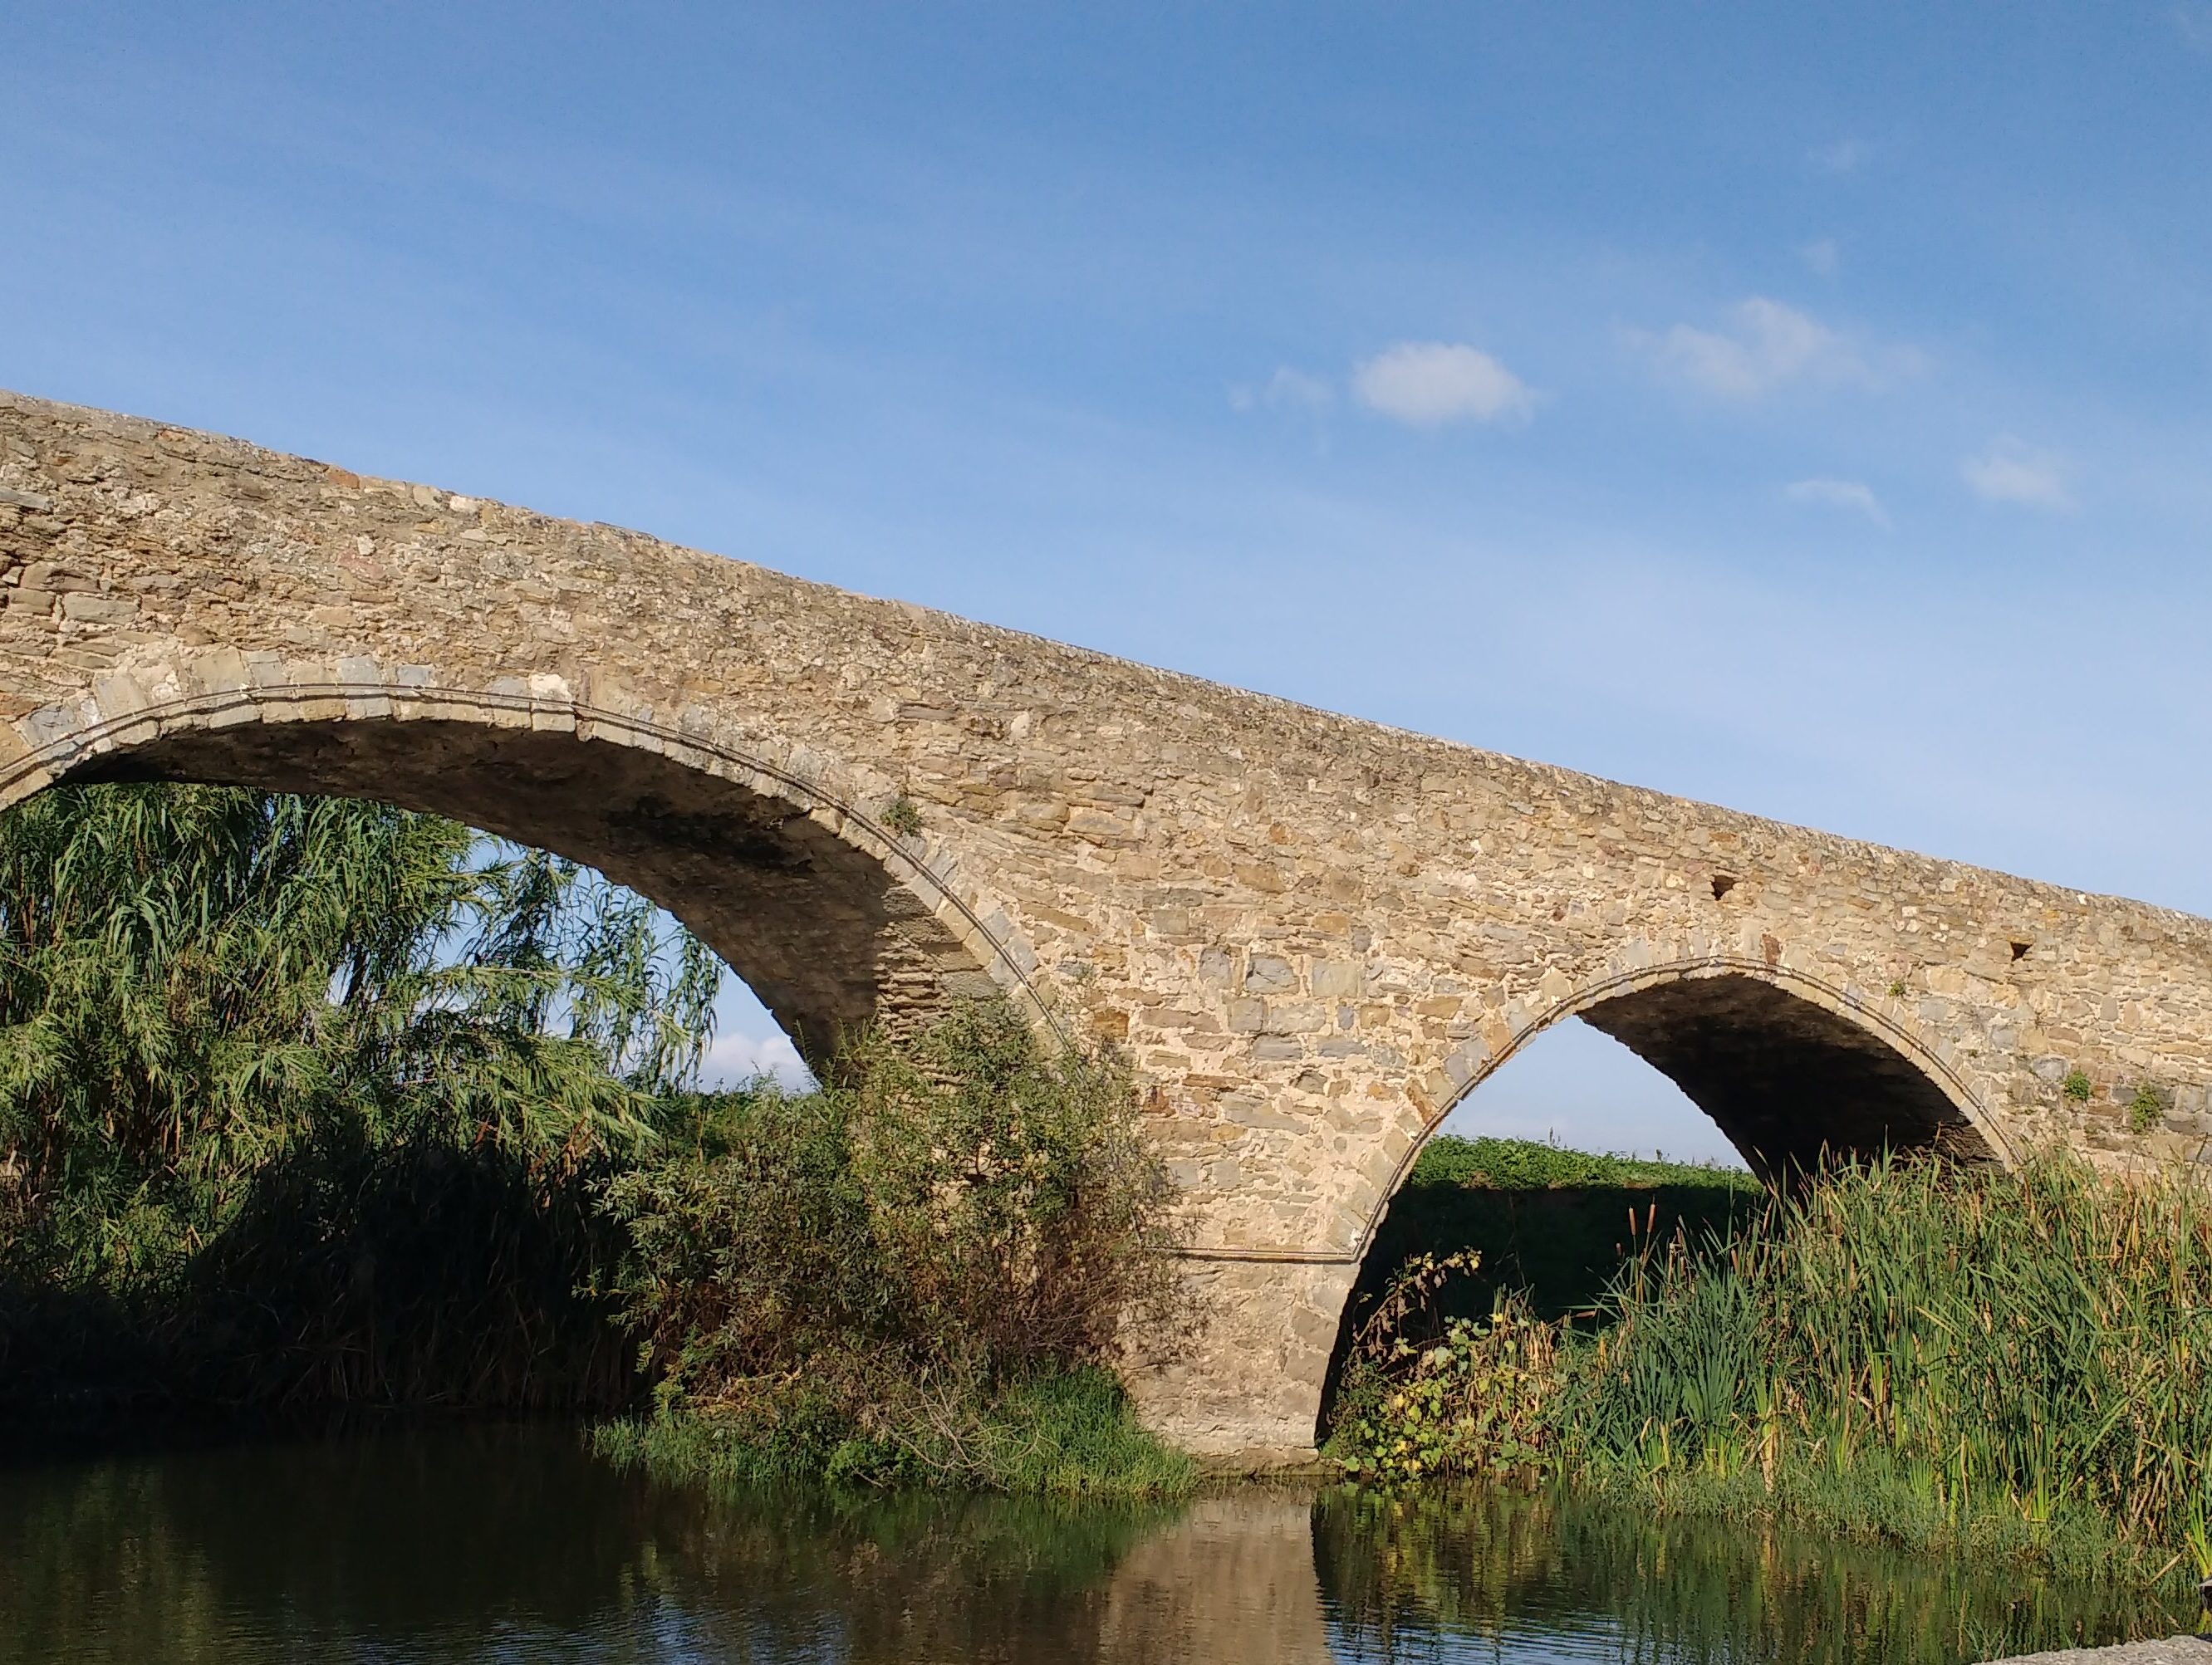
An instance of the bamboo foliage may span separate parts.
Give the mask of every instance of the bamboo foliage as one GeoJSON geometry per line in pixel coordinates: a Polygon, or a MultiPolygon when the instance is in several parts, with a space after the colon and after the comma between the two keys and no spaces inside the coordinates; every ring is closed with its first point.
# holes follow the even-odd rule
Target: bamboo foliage
{"type": "MultiPolygon", "coordinates": [[[[373,1216],[434,1261],[441,1252],[513,1267],[518,1244],[484,1242],[503,1231],[544,1237],[529,1252],[556,1309],[573,1294],[574,1257],[591,1231],[586,1178],[613,1158],[653,1145],[671,1092],[689,1081],[707,1039],[721,967],[647,903],[570,862],[502,845],[448,821],[379,805],[198,786],[56,788],[0,817],[0,1353],[51,1352],[94,1322],[148,1343],[157,1329],[224,1333],[275,1281],[301,1310],[264,1340],[271,1379],[292,1382],[378,1351],[362,1327],[380,1311],[387,1343],[397,1316],[372,1294],[380,1258],[386,1291],[405,1278],[361,1232],[373,1216]],[[436,1221],[459,1243],[435,1249],[423,1236],[436,1221]],[[496,1218],[477,1218],[458,1204],[471,1194],[496,1218]]],[[[510,1322],[491,1321],[480,1291],[476,1318],[509,1339],[539,1328],[546,1310],[510,1322]]],[[[346,1392],[375,1392],[375,1372],[347,1368],[346,1392]]]]}

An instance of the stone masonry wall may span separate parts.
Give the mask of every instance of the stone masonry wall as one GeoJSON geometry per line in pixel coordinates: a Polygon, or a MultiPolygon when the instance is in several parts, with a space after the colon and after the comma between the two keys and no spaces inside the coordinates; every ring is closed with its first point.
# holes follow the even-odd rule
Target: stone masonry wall
{"type": "MultiPolygon", "coordinates": [[[[1686,1023],[1760,1022],[1744,979],[1816,1008],[1997,1157],[2062,1140],[2111,1162],[2195,1152],[2212,1127],[2212,922],[1882,848],[1333,715],[685,549],[135,420],[0,394],[0,805],[61,779],[156,774],[370,793],[447,812],[599,864],[690,921],[811,1043],[871,1012],[908,1019],[947,995],[995,983],[1055,1022],[1121,1042],[1145,1081],[1152,1128],[1192,1206],[1193,1275],[1211,1295],[1215,1321],[1194,1352],[1138,1378],[1152,1416],[1193,1445],[1223,1453],[1304,1448],[1355,1263],[1418,1143],[1454,1102],[1546,1024],[1584,1009],[1660,1046],[1686,1023]],[[2131,1132],[2124,1107],[2146,1085],[2165,1107],[2154,1129],[2131,1132]],[[2061,1091],[2075,1070],[2093,1086],[2086,1103],[2061,1091]]],[[[1676,1051],[1725,1069],[1711,1041],[1676,1051]]]]}

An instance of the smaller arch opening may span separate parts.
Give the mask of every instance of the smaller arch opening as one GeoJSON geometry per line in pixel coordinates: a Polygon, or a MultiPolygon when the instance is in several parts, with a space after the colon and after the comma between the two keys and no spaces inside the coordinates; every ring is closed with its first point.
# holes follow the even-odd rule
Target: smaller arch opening
{"type": "Polygon", "coordinates": [[[1544,1320],[1589,1312],[1638,1245],[1686,1230],[1700,1237],[1757,1203],[1765,1193],[1717,1127],[1674,1083],[1608,1036],[1570,1018],[1533,1036],[1455,1105],[1427,1141],[1375,1230],[1345,1309],[1324,1389],[1317,1436],[1325,1438],[1338,1413],[1339,1396],[1359,1332],[1395,1278],[1413,1256],[1474,1251],[1477,1264],[1443,1283],[1425,1320],[1486,1319],[1501,1295],[1516,1294],[1544,1320]]]}
{"type": "Polygon", "coordinates": [[[1449,1146],[1432,1138],[1374,1228],[1342,1320],[1324,1391],[1319,1434],[1328,1434],[1352,1346],[1393,1275],[1411,1256],[1474,1249],[1483,1257],[1474,1276],[1446,1286],[1438,1316],[1481,1316],[1503,1290],[1522,1290],[1545,1317],[1589,1309],[1626,1257],[1644,1242],[1728,1226],[1768,1186],[1793,1185],[1833,1159],[1915,1152],[1965,1163],[1996,1160],[1999,1153],[1925,1064],[1865,1024],[1752,971],[1698,968],[1587,1003],[1575,1016],[1650,1069],[1583,1036],[1618,1060],[1612,1070],[1582,1073],[1608,1103],[1574,1103],[1559,1093],[1572,1074],[1559,1075],[1530,1095],[1540,1067],[1575,1052],[1575,1021],[1554,1022],[1492,1071],[1433,1131],[1438,1135],[1566,1135],[1557,1143],[1449,1146]],[[1663,1147],[1707,1164],[1703,1169],[1624,1162],[1596,1152],[1663,1147]],[[1716,1131],[1751,1171],[1712,1163],[1716,1131]]]}

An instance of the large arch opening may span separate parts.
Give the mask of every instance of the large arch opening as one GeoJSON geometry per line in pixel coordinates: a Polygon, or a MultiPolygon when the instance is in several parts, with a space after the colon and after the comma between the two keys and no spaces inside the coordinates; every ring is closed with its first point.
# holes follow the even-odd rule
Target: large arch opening
{"type": "MultiPolygon", "coordinates": [[[[969,997],[1023,991],[1018,971],[955,898],[929,891],[925,848],[796,781],[783,797],[770,769],[694,737],[656,733],[648,745],[561,726],[439,716],[301,717],[283,690],[272,719],[210,724],[199,708],[10,767],[0,785],[10,817],[45,809],[18,848],[28,881],[8,898],[66,897],[39,969],[9,984],[10,1066],[40,1028],[70,1037],[15,1116],[0,1121],[0,1231],[26,1226],[0,1284],[0,1400],[18,1390],[41,1415],[64,1401],[103,1407],[373,1404],[540,1408],[620,1403],[643,1367],[616,1316],[623,1226],[609,1216],[607,1182],[638,1172],[736,1103],[776,1096],[690,1094],[685,1078],[616,1041],[564,1069],[554,1054],[575,1040],[577,972],[618,983],[681,922],[726,969],[723,994],[755,997],[824,1078],[854,1031],[920,1031],[969,997]],[[594,962],[590,946],[543,961],[479,958],[520,917],[458,906],[452,935],[431,901],[536,850],[568,859],[623,890],[608,916],[665,910],[594,962]],[[174,955],[137,932],[103,963],[113,987],[182,1014],[174,1026],[119,1024],[52,975],[116,914],[166,919],[174,898],[212,930],[174,955]],[[542,1016],[501,1018],[490,982],[518,987],[542,969],[552,994],[542,1016]],[[94,1237],[132,1234],[124,1270],[83,1274],[94,1237]],[[293,856],[325,849],[321,889],[283,888],[293,856]],[[432,817],[452,836],[343,838],[432,817]],[[132,849],[100,886],[78,851],[132,849]],[[113,1029],[128,1058],[96,1058],[76,1039],[113,1029]],[[93,1127],[68,1107],[86,1096],[122,1108],[93,1127]],[[128,906],[79,911],[76,898],[112,892],[128,906]],[[116,1178],[79,1185],[89,1151],[116,1178]],[[392,921],[356,936],[337,915],[392,921]],[[290,934],[272,921],[311,915],[325,922],[290,934]],[[238,875],[277,875],[247,901],[238,875]],[[167,794],[169,787],[243,788],[241,793],[167,794]],[[427,1012],[442,1042],[408,1028],[427,1012]],[[391,873],[390,885],[330,877],[391,873]]],[[[689,1082],[712,1090],[755,1073],[708,1058],[689,1082]]],[[[696,1005],[670,1022],[696,1036],[696,1005]]]]}
{"type": "Polygon", "coordinates": [[[368,799],[435,814],[587,865],[671,913],[717,954],[790,1037],[808,1068],[818,1074],[831,1065],[842,1037],[872,1024],[896,1035],[921,1026],[959,1000],[1022,991],[1012,963],[978,928],[958,932],[878,854],[850,837],[841,816],[768,793],[666,751],[561,731],[418,716],[175,726],[143,744],[95,754],[59,777],[70,784],[155,781],[191,781],[303,794],[368,799]]]}

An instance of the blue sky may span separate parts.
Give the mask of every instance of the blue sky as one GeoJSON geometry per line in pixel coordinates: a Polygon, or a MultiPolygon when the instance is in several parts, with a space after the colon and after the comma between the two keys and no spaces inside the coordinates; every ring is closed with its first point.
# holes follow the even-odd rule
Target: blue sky
{"type": "MultiPolygon", "coordinates": [[[[24,7],[0,63],[0,386],[138,412],[683,541],[1364,716],[1890,843],[2212,913],[2212,2],[2131,5],[1537,6],[24,7]]],[[[1557,1036],[1474,1100],[1495,1122],[1606,1144],[1693,1145],[1700,1129],[1610,1074],[1609,1042],[1557,1036]]]]}

